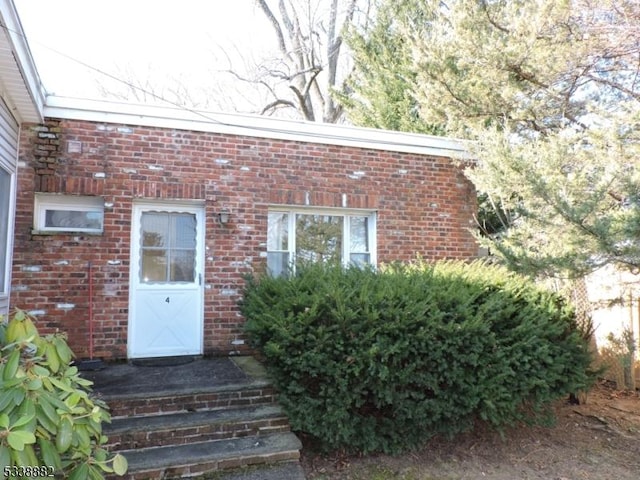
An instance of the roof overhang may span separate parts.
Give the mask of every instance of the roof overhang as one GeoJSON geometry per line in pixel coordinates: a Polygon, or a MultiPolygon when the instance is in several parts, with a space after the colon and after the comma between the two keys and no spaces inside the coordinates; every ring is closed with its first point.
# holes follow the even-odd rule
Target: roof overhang
{"type": "Polygon", "coordinates": [[[45,117],[136,126],[143,126],[216,133],[334,145],[455,158],[466,158],[467,154],[463,141],[449,138],[352,126],[288,120],[254,115],[209,112],[192,110],[187,108],[163,107],[116,102],[47,96],[44,112],[45,117]]]}
{"type": "Polygon", "coordinates": [[[18,122],[42,122],[45,95],[45,91],[42,85],[14,4],[12,0],[0,0],[0,96],[9,107],[18,122]]]}

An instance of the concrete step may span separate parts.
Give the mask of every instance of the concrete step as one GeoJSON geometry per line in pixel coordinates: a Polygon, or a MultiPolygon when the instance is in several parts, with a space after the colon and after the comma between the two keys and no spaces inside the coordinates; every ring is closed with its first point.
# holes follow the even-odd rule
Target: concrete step
{"type": "Polygon", "coordinates": [[[162,415],[124,418],[118,418],[105,425],[103,433],[109,437],[108,447],[112,450],[121,450],[190,443],[250,436],[254,435],[289,431],[289,421],[278,405],[260,405],[247,407],[229,408],[196,412],[186,412],[162,415]]]}
{"type": "Polygon", "coordinates": [[[265,465],[248,467],[240,469],[235,469],[231,471],[218,473],[215,478],[217,480],[306,480],[304,471],[299,462],[288,462],[272,465],[265,465]]]}
{"type": "Polygon", "coordinates": [[[141,365],[136,362],[111,364],[102,370],[91,373],[90,380],[94,380],[96,396],[109,405],[113,423],[103,426],[110,442],[110,450],[124,454],[129,462],[129,472],[125,478],[142,480],[195,477],[213,472],[222,479],[237,480],[246,478],[238,475],[251,474],[247,479],[273,480],[300,480],[301,469],[298,460],[301,443],[289,430],[288,420],[277,405],[275,392],[262,366],[251,357],[218,358],[192,358],[186,363],[164,359],[141,365]]]}
{"type": "Polygon", "coordinates": [[[254,381],[249,383],[236,385],[226,385],[214,387],[168,392],[110,395],[105,395],[101,397],[108,405],[113,419],[124,417],[162,415],[169,413],[190,412],[223,408],[261,405],[276,403],[275,389],[267,381],[254,381]]]}
{"type": "Polygon", "coordinates": [[[125,478],[131,480],[148,480],[192,477],[222,470],[244,467],[251,465],[276,464],[283,462],[298,462],[301,445],[300,440],[293,434],[288,432],[240,438],[193,443],[183,445],[158,447],[120,451],[129,461],[129,470],[125,478]]]}

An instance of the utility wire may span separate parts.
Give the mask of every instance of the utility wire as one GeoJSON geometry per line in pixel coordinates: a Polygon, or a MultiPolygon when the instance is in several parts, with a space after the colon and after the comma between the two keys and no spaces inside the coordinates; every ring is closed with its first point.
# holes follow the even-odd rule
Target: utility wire
{"type": "MultiPolygon", "coordinates": [[[[40,42],[34,42],[49,51],[81,66],[124,85],[130,88],[151,96],[172,106],[200,117],[206,121],[226,127],[280,134],[291,134],[292,132],[286,129],[255,126],[248,126],[240,124],[224,122],[217,119],[202,111],[191,108],[185,105],[168,99],[151,91],[137,85],[95,66],[40,42]]],[[[323,133],[305,132],[304,135],[314,138],[340,140],[357,142],[363,139],[350,136],[328,135],[323,133]]],[[[375,139],[367,139],[367,143],[379,145],[424,148],[424,145],[417,143],[401,142],[380,140],[375,139]]],[[[22,32],[11,29],[4,25],[0,25],[5,30],[21,37],[28,43],[27,35],[22,32]]],[[[318,124],[321,125],[330,125],[328,124],[318,124]]]]}

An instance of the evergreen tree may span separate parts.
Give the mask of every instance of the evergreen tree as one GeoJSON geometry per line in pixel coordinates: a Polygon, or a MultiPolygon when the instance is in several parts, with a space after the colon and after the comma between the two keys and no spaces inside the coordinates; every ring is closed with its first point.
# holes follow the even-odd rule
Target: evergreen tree
{"type": "Polygon", "coordinates": [[[414,0],[401,0],[378,5],[376,9],[375,19],[370,28],[359,28],[352,25],[346,36],[354,61],[354,68],[346,82],[346,87],[343,92],[335,92],[338,98],[348,112],[349,120],[358,125],[376,128],[434,134],[443,134],[442,128],[435,124],[431,125],[423,121],[420,115],[418,102],[414,96],[414,86],[417,73],[412,65],[411,48],[400,33],[399,29],[411,24],[414,29],[420,28],[426,22],[410,16],[417,10],[414,0]]]}
{"type": "MultiPolygon", "coordinates": [[[[411,97],[419,108],[419,119],[427,125],[440,125],[446,134],[470,139],[470,149],[477,162],[467,173],[499,218],[511,227],[507,231],[482,238],[514,268],[530,275],[579,276],[608,263],[640,269],[640,174],[638,170],[640,101],[640,5],[637,1],[549,0],[403,0],[404,10],[393,18],[386,45],[402,45],[403,55],[397,55],[411,97]]],[[[358,90],[368,104],[385,103],[379,98],[371,99],[366,95],[380,95],[381,89],[358,90]]],[[[357,50],[356,68],[368,63],[363,50],[357,50]]],[[[379,9],[395,9],[396,2],[386,0],[379,9]]],[[[381,71],[376,77],[383,80],[389,72],[381,71]]]]}

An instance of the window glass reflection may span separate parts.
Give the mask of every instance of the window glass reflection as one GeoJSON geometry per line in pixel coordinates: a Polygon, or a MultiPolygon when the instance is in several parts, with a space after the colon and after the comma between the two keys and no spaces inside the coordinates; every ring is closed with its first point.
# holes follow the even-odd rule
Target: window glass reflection
{"type": "Polygon", "coordinates": [[[197,229],[195,214],[185,213],[153,212],[143,212],[141,220],[141,252],[140,281],[144,283],[155,282],[195,282],[196,264],[197,229]]]}
{"type": "Polygon", "coordinates": [[[52,228],[87,229],[98,230],[102,230],[103,226],[103,214],[100,212],[65,210],[46,209],[45,214],[45,228],[52,228]]]}
{"type": "Polygon", "coordinates": [[[312,261],[340,261],[343,235],[343,227],[344,217],[340,216],[298,214],[296,217],[296,255],[298,259],[312,261]]]}
{"type": "Polygon", "coordinates": [[[288,214],[277,212],[269,213],[268,218],[268,224],[267,247],[269,251],[288,250],[288,214]]]}

